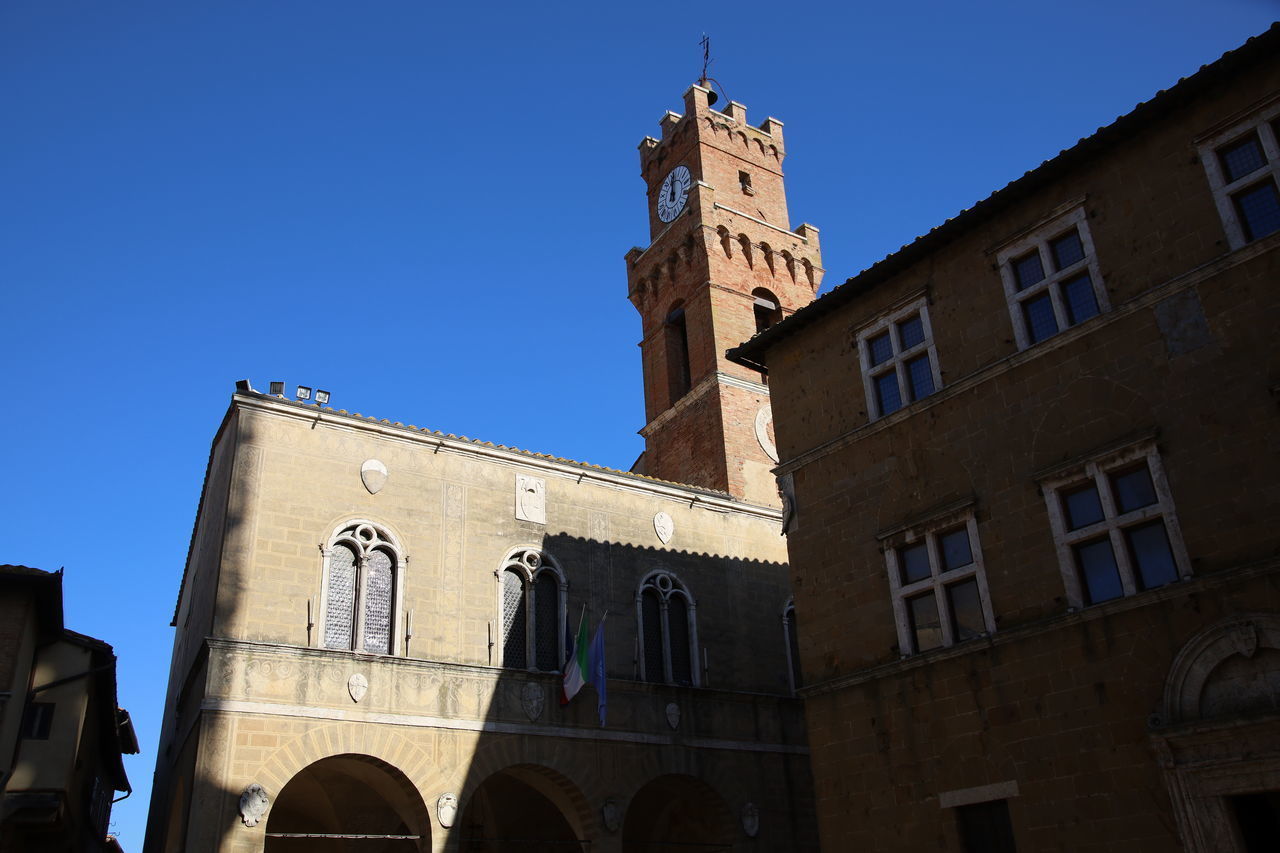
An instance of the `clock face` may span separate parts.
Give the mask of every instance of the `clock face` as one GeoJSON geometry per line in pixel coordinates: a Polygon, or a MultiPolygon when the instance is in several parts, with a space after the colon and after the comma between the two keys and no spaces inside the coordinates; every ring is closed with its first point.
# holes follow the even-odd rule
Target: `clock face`
{"type": "Polygon", "coordinates": [[[659,219],[664,223],[671,222],[683,210],[692,181],[689,169],[683,165],[678,165],[666,177],[661,186],[657,202],[657,211],[659,219]]]}

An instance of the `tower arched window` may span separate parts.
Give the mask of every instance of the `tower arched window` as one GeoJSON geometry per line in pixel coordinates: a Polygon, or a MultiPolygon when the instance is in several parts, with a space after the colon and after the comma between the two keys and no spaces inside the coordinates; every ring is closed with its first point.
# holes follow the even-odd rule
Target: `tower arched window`
{"type": "Polygon", "coordinates": [[[638,590],[636,605],[639,632],[641,679],[650,682],[697,686],[701,683],[697,663],[696,604],[682,582],[670,572],[656,571],[645,577],[638,590]]]}
{"type": "Polygon", "coordinates": [[[399,545],[387,531],[367,521],[348,522],[333,534],[323,551],[323,586],[322,635],[324,648],[390,654],[395,651],[396,613],[405,558],[399,545]]]}
{"type": "Polygon", "coordinates": [[[672,405],[687,393],[691,386],[691,377],[687,331],[683,303],[678,302],[673,305],[666,318],[664,326],[669,398],[672,405]]]}
{"type": "Polygon", "coordinates": [[[794,602],[789,599],[784,608],[782,617],[786,658],[788,666],[788,677],[791,690],[794,692],[803,685],[800,663],[796,620],[794,602]]]}
{"type": "Polygon", "coordinates": [[[506,668],[559,671],[563,663],[567,583],[559,566],[551,556],[537,549],[519,547],[508,554],[500,572],[501,645],[502,651],[501,665],[506,668]]]}
{"type": "Polygon", "coordinates": [[[758,333],[781,321],[782,313],[778,299],[773,293],[764,288],[756,288],[752,292],[756,332],[758,333]]]}

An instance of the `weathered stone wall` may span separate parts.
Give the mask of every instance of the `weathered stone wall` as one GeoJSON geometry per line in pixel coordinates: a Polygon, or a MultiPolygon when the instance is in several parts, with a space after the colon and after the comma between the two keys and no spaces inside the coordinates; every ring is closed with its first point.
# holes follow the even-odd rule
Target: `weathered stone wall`
{"type": "MultiPolygon", "coordinates": [[[[647,782],[667,772],[695,776],[711,786],[735,813],[753,802],[762,814],[758,848],[784,850],[813,841],[811,793],[799,702],[790,698],[781,615],[789,595],[778,513],[716,494],[254,395],[236,396],[235,476],[227,490],[228,519],[207,663],[193,669],[186,701],[200,714],[190,734],[166,728],[160,763],[169,785],[154,800],[147,850],[261,850],[264,828],[243,826],[235,812],[241,792],[255,782],[276,795],[296,772],[321,759],[351,753],[372,756],[405,773],[427,805],[449,791],[462,802],[489,776],[513,764],[543,766],[582,802],[578,829],[602,849],[615,849],[622,837],[598,825],[605,797],[624,806],[647,782]],[[505,555],[518,546],[538,549],[564,570],[571,629],[584,609],[592,629],[604,613],[610,696],[607,727],[600,728],[591,689],[565,708],[559,707],[560,675],[501,668],[501,569],[505,555]],[[323,553],[333,531],[361,518],[392,535],[406,558],[396,609],[396,653],[388,656],[322,649],[323,553]],[[658,568],[677,576],[695,601],[700,689],[637,682],[637,596],[641,579],[658,568]],[[537,477],[545,483],[545,524],[516,518],[517,477],[537,477]],[[361,482],[361,465],[379,459],[389,474],[375,494],[361,482]],[[659,511],[670,516],[673,528],[665,544],[654,524],[659,511]],[[368,685],[357,702],[349,680],[358,673],[368,685]]],[[[457,841],[435,824],[429,849],[442,850],[457,841]]]]}
{"type": "MultiPolygon", "coordinates": [[[[1275,388],[1280,371],[1274,320],[1280,313],[1280,234],[1231,252],[1197,149],[1198,140],[1240,120],[1280,83],[1280,65],[1271,61],[1217,85],[1193,102],[1063,173],[1049,186],[1017,201],[774,347],[768,357],[783,472],[793,472],[800,524],[789,538],[822,839],[825,849],[958,849],[953,791],[992,785],[1008,800],[1018,850],[1170,850],[1178,845],[1180,815],[1202,808],[1180,793],[1172,799],[1157,753],[1166,680],[1180,649],[1218,619],[1280,611],[1280,578],[1273,508],[1280,505],[1275,388]],[[1190,563],[1190,579],[1072,612],[1041,481],[1046,471],[1143,437],[1155,442],[1190,563]],[[991,635],[920,655],[901,648],[885,554],[889,531],[962,502],[973,508],[995,627],[991,635]],[[1075,207],[1084,210],[1110,310],[1019,352],[997,262],[999,248],[1075,207]],[[870,420],[856,335],[879,315],[917,299],[926,300],[943,385],[936,393],[886,418],[870,420]]],[[[1266,659],[1261,651],[1236,658],[1250,678],[1265,678],[1266,659]]],[[[1223,798],[1246,782],[1223,783],[1202,796],[1224,815],[1223,798]]],[[[1273,755],[1280,742],[1274,725],[1262,741],[1273,755]]],[[[1248,784],[1271,786],[1275,773],[1248,784]]]]}

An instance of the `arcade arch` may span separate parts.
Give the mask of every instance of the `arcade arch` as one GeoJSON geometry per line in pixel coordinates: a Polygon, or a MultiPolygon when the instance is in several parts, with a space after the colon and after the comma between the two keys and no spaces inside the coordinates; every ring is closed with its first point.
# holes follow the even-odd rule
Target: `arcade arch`
{"type": "Polygon", "coordinates": [[[264,853],[411,853],[431,850],[428,810],[410,780],[394,766],[368,755],[343,754],[318,760],[302,769],[289,780],[271,806],[266,827],[264,853]]]}

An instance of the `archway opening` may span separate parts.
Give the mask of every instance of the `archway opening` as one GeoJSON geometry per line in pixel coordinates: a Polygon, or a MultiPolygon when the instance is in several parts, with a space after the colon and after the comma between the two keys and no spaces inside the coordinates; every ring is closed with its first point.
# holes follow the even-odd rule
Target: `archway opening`
{"type": "Polygon", "coordinates": [[[709,785],[693,777],[684,775],[667,775],[651,780],[632,799],[627,809],[623,827],[623,852],[628,853],[719,853],[732,850],[732,816],[726,803],[709,785]]]}
{"type": "Polygon", "coordinates": [[[574,830],[573,807],[568,793],[557,786],[556,781],[538,772],[537,768],[523,766],[508,768],[489,777],[468,798],[456,831],[460,832],[459,850],[465,853],[585,853],[590,845],[574,830]]]}
{"type": "Polygon", "coordinates": [[[399,770],[375,758],[359,755],[342,755],[319,760],[296,774],[286,785],[271,807],[266,829],[265,853],[408,853],[431,849],[428,812],[414,786],[399,770]]]}

